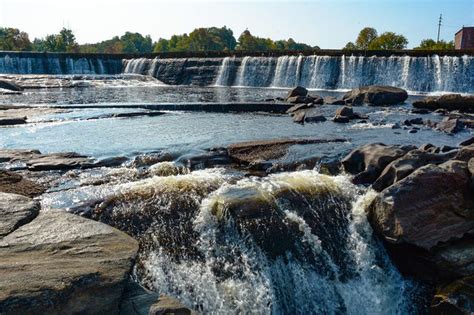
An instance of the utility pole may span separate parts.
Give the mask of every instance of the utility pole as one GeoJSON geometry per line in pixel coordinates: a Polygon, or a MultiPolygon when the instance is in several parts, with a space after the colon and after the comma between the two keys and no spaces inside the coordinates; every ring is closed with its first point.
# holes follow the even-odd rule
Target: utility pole
{"type": "Polygon", "coordinates": [[[440,30],[442,23],[442,14],[440,14],[438,26],[438,32],[437,39],[437,43],[439,43],[440,37],[440,30]]]}

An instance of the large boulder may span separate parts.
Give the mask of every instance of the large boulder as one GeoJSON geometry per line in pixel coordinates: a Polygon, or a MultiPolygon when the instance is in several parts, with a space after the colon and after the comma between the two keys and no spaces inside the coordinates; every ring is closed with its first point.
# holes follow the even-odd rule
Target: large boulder
{"type": "Polygon", "coordinates": [[[0,314],[111,314],[118,313],[118,306],[138,248],[138,243],[126,234],[106,225],[61,211],[50,210],[39,214],[37,218],[0,239],[0,314]]]}
{"type": "Polygon", "coordinates": [[[376,143],[374,144],[368,144],[355,149],[342,159],[342,164],[346,172],[355,175],[353,182],[357,184],[368,184],[372,183],[377,179],[388,164],[406,154],[410,150],[414,148],[410,146],[390,146],[380,143],[376,143]]]}
{"type": "Polygon", "coordinates": [[[460,94],[448,94],[437,97],[427,97],[421,100],[413,102],[413,106],[416,108],[423,108],[431,110],[435,110],[442,109],[450,111],[457,110],[464,112],[474,113],[474,96],[470,95],[464,96],[460,94]]]}
{"type": "Polygon", "coordinates": [[[299,96],[303,97],[307,96],[308,92],[309,91],[305,88],[300,86],[297,86],[289,91],[286,97],[286,99],[299,96]]]}
{"type": "Polygon", "coordinates": [[[22,225],[31,221],[38,215],[40,207],[39,202],[35,201],[28,197],[20,195],[0,192],[0,239],[15,230],[22,225]]]}
{"type": "Polygon", "coordinates": [[[376,191],[380,191],[401,180],[422,166],[429,164],[440,164],[445,162],[454,157],[457,153],[457,151],[451,151],[447,153],[434,153],[416,149],[418,150],[413,150],[393,161],[387,165],[372,186],[376,191]]]}
{"type": "Polygon", "coordinates": [[[382,106],[399,104],[404,102],[408,97],[407,92],[403,89],[390,86],[367,86],[354,89],[348,92],[343,96],[343,100],[347,103],[349,103],[355,106],[365,104],[377,106],[382,106]]]}
{"type": "Polygon", "coordinates": [[[431,314],[474,314],[474,276],[470,276],[452,282],[437,289],[436,293],[431,305],[431,314]]]}
{"type": "Polygon", "coordinates": [[[457,133],[463,130],[464,128],[464,124],[461,120],[457,118],[445,117],[442,121],[436,124],[436,129],[448,133],[457,133]]]}
{"type": "Polygon", "coordinates": [[[16,84],[10,81],[5,80],[1,79],[3,80],[0,80],[0,89],[4,89],[12,91],[22,91],[23,89],[23,88],[16,84]]]}
{"type": "Polygon", "coordinates": [[[409,244],[427,250],[431,250],[440,243],[462,238],[465,234],[474,232],[474,221],[469,219],[472,214],[472,197],[474,196],[470,190],[470,174],[467,167],[467,163],[460,161],[452,160],[438,166],[431,164],[422,167],[398,182],[382,191],[373,201],[369,208],[369,217],[374,227],[387,242],[397,244],[409,244]]]}

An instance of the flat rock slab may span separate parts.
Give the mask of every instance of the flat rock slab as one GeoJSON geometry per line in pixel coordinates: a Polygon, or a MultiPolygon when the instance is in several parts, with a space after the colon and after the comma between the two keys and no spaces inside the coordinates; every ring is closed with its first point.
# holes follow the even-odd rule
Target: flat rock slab
{"type": "Polygon", "coordinates": [[[126,281],[138,249],[138,243],[126,234],[106,225],[61,211],[49,211],[39,213],[37,218],[30,223],[22,226],[0,240],[0,314],[103,314],[118,313],[118,309],[126,281]]]}
{"type": "Polygon", "coordinates": [[[0,239],[13,231],[22,225],[27,223],[34,219],[38,215],[40,208],[40,204],[28,197],[15,194],[0,192],[0,239]]]}
{"type": "Polygon", "coordinates": [[[64,170],[80,168],[89,168],[94,166],[94,162],[91,158],[84,156],[78,154],[73,152],[66,152],[64,153],[57,153],[42,155],[27,161],[27,165],[29,170],[35,171],[56,170],[64,170]]]}
{"type": "Polygon", "coordinates": [[[332,139],[308,138],[304,139],[282,139],[258,141],[245,142],[229,145],[228,150],[229,156],[234,160],[240,163],[253,163],[265,160],[272,160],[280,158],[287,154],[289,147],[293,145],[320,144],[334,142],[346,142],[347,139],[338,138],[332,139]]]}
{"type": "Polygon", "coordinates": [[[15,125],[26,124],[26,117],[4,117],[0,116],[0,126],[8,126],[15,125]]]}
{"type": "Polygon", "coordinates": [[[20,175],[16,173],[5,171],[0,170],[0,192],[11,193],[22,195],[30,197],[35,197],[41,194],[47,189],[41,185],[30,180],[24,178],[20,175]]]}

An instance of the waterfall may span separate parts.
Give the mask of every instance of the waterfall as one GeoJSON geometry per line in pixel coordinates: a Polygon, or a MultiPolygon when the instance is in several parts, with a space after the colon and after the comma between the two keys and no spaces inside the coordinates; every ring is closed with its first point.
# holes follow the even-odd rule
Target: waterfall
{"type": "Polygon", "coordinates": [[[113,59],[97,57],[78,57],[71,55],[33,53],[24,55],[15,53],[5,53],[0,56],[0,74],[52,74],[56,75],[67,74],[91,74],[95,75],[116,74],[121,73],[122,63],[121,59],[113,59]]]}
{"type": "Polygon", "coordinates": [[[346,176],[329,177],[314,171],[300,171],[270,175],[264,178],[245,178],[218,168],[190,172],[177,169],[171,172],[169,163],[163,166],[167,171],[157,176],[125,185],[95,217],[136,237],[141,243],[137,267],[137,275],[142,284],[155,291],[176,297],[186,305],[206,314],[307,314],[311,313],[326,314],[411,314],[416,306],[415,300],[419,292],[415,284],[402,277],[391,263],[382,246],[374,237],[365,215],[365,207],[376,194],[372,192],[365,192],[351,183],[346,176]]]}
{"type": "Polygon", "coordinates": [[[436,55],[423,57],[397,56],[384,57],[344,56],[339,57],[327,56],[282,56],[277,58],[271,57],[245,57],[240,60],[240,66],[235,64],[239,61],[234,58],[234,62],[230,64],[229,59],[223,59],[218,78],[219,85],[228,85],[258,87],[292,87],[299,85],[313,89],[349,89],[361,86],[374,84],[398,86],[414,92],[451,92],[474,93],[474,64],[472,56],[440,56],[436,55]],[[235,81],[229,74],[227,67],[237,67],[235,81]]]}

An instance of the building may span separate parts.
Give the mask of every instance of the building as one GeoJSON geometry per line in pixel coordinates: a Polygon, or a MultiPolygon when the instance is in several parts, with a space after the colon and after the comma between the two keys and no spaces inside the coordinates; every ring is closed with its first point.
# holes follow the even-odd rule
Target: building
{"type": "Polygon", "coordinates": [[[474,49],[474,27],[463,27],[462,29],[458,31],[455,35],[455,49],[474,49]]]}

